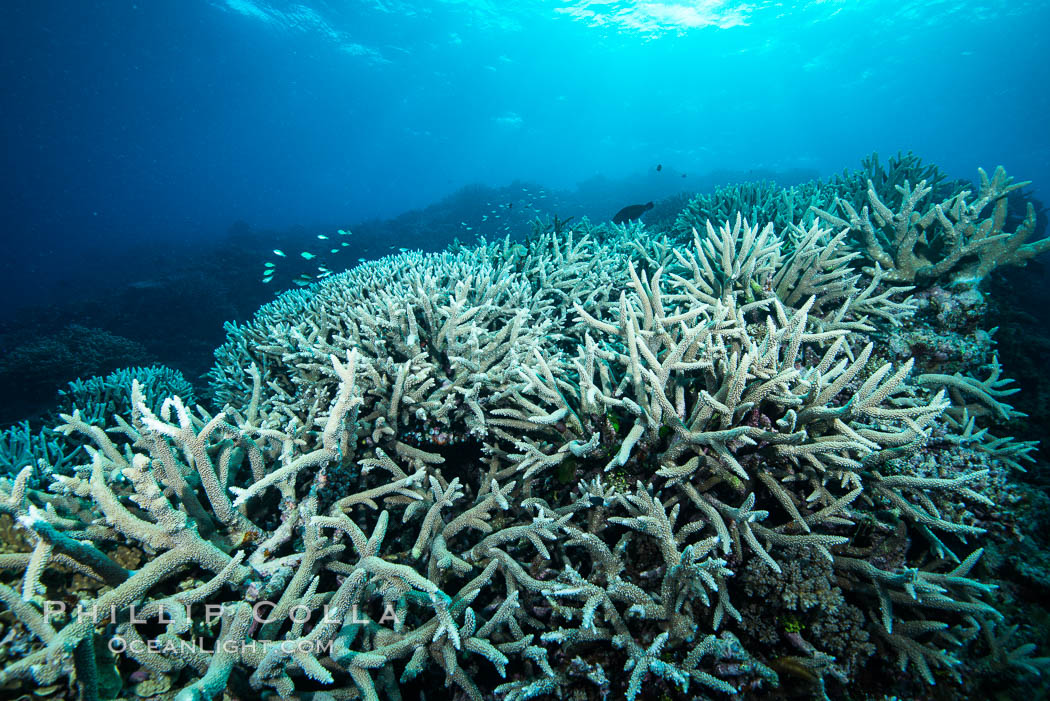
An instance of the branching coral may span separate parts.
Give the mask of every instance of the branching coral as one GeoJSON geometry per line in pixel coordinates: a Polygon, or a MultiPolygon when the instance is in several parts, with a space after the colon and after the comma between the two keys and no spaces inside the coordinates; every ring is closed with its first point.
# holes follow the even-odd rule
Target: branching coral
{"type": "Polygon", "coordinates": [[[928,373],[910,379],[912,363],[888,363],[872,338],[904,321],[913,308],[882,271],[858,272],[846,232],[796,226],[790,245],[775,229],[736,218],[704,228],[689,250],[624,229],[598,242],[590,231],[542,231],[522,245],[507,241],[433,255],[408,254],[378,261],[277,299],[245,326],[231,326],[211,381],[225,408],[214,414],[175,395],[156,405],[134,381],[130,411],[111,422],[75,410],[58,430],[90,441],[85,458],[41,489],[27,468],[0,484],[0,507],[24,527],[28,551],[0,555],[0,569],[21,575],[0,589],[0,598],[36,640],[32,651],[0,671],[0,682],[49,683],[73,674],[88,699],[95,695],[92,646],[118,646],[122,664],[176,682],[180,700],[215,698],[226,689],[291,698],[321,690],[335,698],[391,699],[437,682],[471,698],[563,698],[576,693],[641,697],[755,693],[799,680],[820,694],[845,683],[863,665],[899,664],[931,683],[939,668],[957,674],[966,642],[994,634],[994,588],[978,577],[985,529],[977,514],[995,507],[983,490],[990,467],[941,473],[937,453],[977,443],[968,411],[949,402],[973,398],[1002,413],[1003,380],[928,373]],[[772,635],[754,623],[763,575],[791,584],[795,602],[813,591],[843,607],[842,615],[812,616],[812,604],[785,607],[807,617],[772,635]],[[65,590],[56,576],[72,571],[100,583],[64,613],[46,603],[65,590]],[[136,547],[148,557],[140,568],[117,562],[119,548],[136,547]],[[884,661],[869,640],[892,654],[884,661]]]}
{"type": "MultiPolygon", "coordinates": [[[[808,230],[793,226],[799,238],[790,248],[782,238],[774,234],[771,226],[750,225],[738,216],[732,226],[727,222],[717,230],[708,222],[704,237],[695,231],[693,249],[674,250],[674,259],[657,266],[667,268],[672,279],[693,296],[695,302],[709,304],[731,297],[743,306],[743,312],[772,304],[775,300],[789,308],[798,308],[806,304],[813,321],[826,330],[874,331],[868,320],[873,317],[896,327],[916,308],[910,299],[898,299],[913,288],[883,285],[887,275],[877,268],[867,276],[853,270],[849,264],[860,255],[846,246],[846,229],[836,234],[813,223],[808,230]]],[[[650,264],[658,260],[648,256],[650,264]]]]}
{"type": "Polygon", "coordinates": [[[87,420],[98,422],[104,422],[115,415],[126,415],[132,408],[128,389],[136,379],[149,405],[155,412],[167,397],[178,396],[189,406],[197,403],[194,388],[179,370],[160,365],[145,367],[132,367],[119,369],[104,376],[81,377],[69,383],[66,389],[61,391],[61,409],[68,413],[78,409],[87,420]]]}
{"type": "Polygon", "coordinates": [[[1028,182],[1014,183],[1000,165],[990,179],[984,169],[980,170],[980,183],[975,194],[967,189],[939,202],[928,201],[934,187],[924,179],[914,184],[907,180],[894,188],[898,194],[896,208],[877,193],[873,182],[868,182],[867,203],[859,209],[843,198],[835,200],[841,215],[819,208],[812,210],[822,219],[836,227],[849,228],[853,236],[862,243],[869,259],[889,271],[889,279],[898,282],[981,282],[994,268],[1006,265],[1022,265],[1033,257],[1050,248],[1050,238],[1029,242],[1036,229],[1036,212],[1029,202],[1024,220],[1011,232],[1007,230],[1007,194],[1026,186],[1028,182]]]}
{"type": "Polygon", "coordinates": [[[713,193],[699,195],[689,201],[679,214],[674,223],[673,230],[679,240],[687,241],[693,229],[701,230],[709,222],[730,221],[739,214],[750,221],[771,224],[778,235],[788,236],[792,225],[810,225],[814,219],[809,210],[813,207],[828,207],[833,204],[837,191],[832,185],[816,181],[785,188],[770,182],[755,182],[717,188],[713,193]]]}

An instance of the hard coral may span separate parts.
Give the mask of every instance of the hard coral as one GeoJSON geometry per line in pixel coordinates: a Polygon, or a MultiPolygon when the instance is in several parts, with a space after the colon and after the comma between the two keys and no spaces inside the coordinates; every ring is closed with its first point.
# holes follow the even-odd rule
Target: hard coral
{"type": "MultiPolygon", "coordinates": [[[[968,655],[979,640],[1006,641],[994,586],[982,578],[982,543],[1010,530],[996,513],[1008,470],[1027,454],[1025,445],[988,435],[1008,389],[997,368],[961,367],[957,376],[886,359],[885,338],[911,331],[917,306],[877,265],[865,271],[848,235],[792,220],[792,235],[736,216],[698,229],[691,247],[647,234],[642,226],[541,230],[523,244],[505,241],[431,255],[407,254],[375,262],[276,299],[245,326],[231,325],[210,380],[224,407],[215,413],[175,396],[153,403],[138,380],[131,383],[131,410],[112,423],[75,410],[56,429],[92,444],[65,475],[48,472],[46,490],[26,467],[0,484],[0,508],[24,528],[25,550],[0,556],[19,581],[0,586],[0,598],[37,642],[0,672],[0,684],[52,684],[74,672],[85,699],[98,695],[96,642],[119,641],[121,670],[143,668],[139,683],[164,678],[186,699],[212,698],[239,685],[253,694],[396,698],[444,684],[471,698],[773,696],[778,686],[803,684],[807,694],[841,695],[860,678],[879,677],[878,691],[934,684],[960,691],[984,668],[968,655]],[[38,603],[58,571],[88,576],[103,586],[74,593],[84,606],[62,618],[47,615],[38,603]]],[[[1024,647],[994,659],[1027,672],[1040,666],[1024,647]]]]}

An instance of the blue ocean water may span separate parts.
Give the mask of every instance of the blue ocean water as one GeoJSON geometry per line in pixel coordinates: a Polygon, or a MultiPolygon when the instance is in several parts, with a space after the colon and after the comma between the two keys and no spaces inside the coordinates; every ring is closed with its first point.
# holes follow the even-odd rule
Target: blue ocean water
{"type": "MultiPolygon", "coordinates": [[[[1050,2],[942,0],[683,1],[579,0],[305,0],[301,3],[257,0],[4,0],[0,5],[0,141],[3,248],[0,271],[0,426],[27,420],[38,429],[69,382],[128,366],[161,363],[181,371],[199,390],[232,321],[242,323],[279,293],[400,251],[441,251],[456,242],[526,237],[533,219],[608,222],[622,207],[652,201],[667,211],[717,187],[758,180],[791,186],[857,169],[875,151],[883,161],[910,151],[951,178],[971,181],[1001,165],[1020,182],[1037,216],[1036,240],[1045,236],[1050,186],[1050,2]],[[91,344],[106,345],[105,360],[92,363],[91,344]]],[[[1017,378],[1028,423],[1011,427],[1020,440],[1041,440],[1050,423],[1049,388],[1034,367],[1048,343],[1046,254],[1020,268],[1003,269],[988,280],[988,317],[973,320],[969,334],[1003,323],[1000,345],[1006,375],[1017,378]]],[[[1026,478],[1044,492],[1048,477],[1036,468],[1026,478]]]]}
{"type": "MultiPolygon", "coordinates": [[[[350,224],[426,206],[470,183],[500,186],[518,179],[568,189],[592,177],[639,178],[658,164],[693,177],[717,171],[793,170],[826,176],[854,166],[869,152],[913,151],[957,177],[974,178],[978,167],[1004,167],[1043,188],[1050,178],[1047,37],[1050,8],[1043,2],[535,2],[258,2],[254,0],[155,2],[62,2],[11,0],[0,7],[0,74],[6,106],[0,125],[4,146],[5,251],[1,276],[7,307],[53,295],[57,280],[81,276],[125,250],[212,241],[240,219],[255,227],[350,224]]],[[[665,176],[653,189],[658,195],[690,186],[665,176]]]]}

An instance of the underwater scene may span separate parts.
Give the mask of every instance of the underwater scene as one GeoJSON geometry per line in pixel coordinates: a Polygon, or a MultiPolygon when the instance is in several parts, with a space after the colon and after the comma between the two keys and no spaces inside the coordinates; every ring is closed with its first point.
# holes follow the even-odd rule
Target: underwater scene
{"type": "Polygon", "coordinates": [[[829,701],[1036,700],[1050,698],[1050,254],[1045,202],[1050,201],[1050,3],[1033,1],[719,0],[4,0],[0,5],[3,243],[0,282],[0,699],[204,701],[292,700],[829,701]]]}

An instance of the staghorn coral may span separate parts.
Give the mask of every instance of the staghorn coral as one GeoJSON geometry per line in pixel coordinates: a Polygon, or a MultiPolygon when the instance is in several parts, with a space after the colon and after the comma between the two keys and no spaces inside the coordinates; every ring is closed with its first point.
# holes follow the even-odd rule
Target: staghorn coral
{"type": "Polygon", "coordinates": [[[72,449],[50,430],[34,431],[27,420],[0,432],[0,472],[12,475],[16,474],[27,465],[39,466],[46,465],[48,469],[57,469],[62,472],[73,462],[72,449]]]}
{"type": "Polygon", "coordinates": [[[774,235],[771,226],[750,225],[738,215],[732,227],[727,223],[717,230],[708,222],[705,237],[694,231],[693,250],[674,251],[677,266],[664,257],[665,265],[673,279],[684,286],[700,301],[708,304],[731,295],[737,302],[746,302],[744,311],[776,302],[790,308],[800,308],[804,303],[813,317],[826,330],[874,331],[874,327],[867,323],[871,316],[896,327],[915,311],[912,299],[894,300],[913,288],[882,285],[887,275],[877,268],[869,277],[851,270],[850,263],[858,256],[845,245],[845,230],[835,235],[814,223],[808,230],[792,225],[799,238],[788,251],[783,239],[774,235]]]}
{"type": "Polygon", "coordinates": [[[71,413],[78,409],[87,421],[104,422],[108,417],[130,413],[132,407],[128,388],[137,380],[143,392],[149,407],[156,411],[167,397],[176,395],[192,406],[196,401],[194,388],[179,370],[160,365],[144,367],[119,368],[105,376],[93,376],[85,379],[79,378],[69,383],[66,389],[60,391],[60,412],[71,413]]]}
{"type": "Polygon", "coordinates": [[[1050,239],[1029,240],[1035,232],[1037,220],[1034,206],[1029,202],[1023,219],[1012,232],[1007,230],[1007,195],[1025,186],[1027,182],[1015,183],[1000,165],[990,177],[980,168],[980,182],[976,191],[962,190],[940,201],[930,198],[936,185],[922,178],[913,184],[908,179],[894,187],[898,195],[892,199],[878,193],[873,182],[868,180],[867,202],[859,208],[840,196],[835,203],[841,215],[815,206],[812,210],[823,220],[838,228],[848,228],[857,241],[863,243],[866,257],[887,271],[890,281],[932,283],[942,280],[949,284],[981,282],[993,269],[1006,265],[1021,265],[1050,247],[1050,239]]]}
{"type": "Polygon", "coordinates": [[[73,675],[85,699],[97,696],[96,649],[118,643],[121,670],[142,669],[177,690],[179,700],[214,698],[225,690],[318,698],[398,698],[443,684],[471,698],[762,696],[781,686],[834,695],[866,668],[903,668],[920,680],[963,687],[969,641],[998,639],[994,587],[978,577],[988,515],[995,507],[984,487],[1000,481],[1005,459],[985,452],[976,466],[960,458],[969,448],[951,397],[1002,392],[998,373],[984,381],[910,376],[912,364],[892,365],[871,338],[909,319],[910,305],[892,299],[903,291],[855,270],[848,238],[810,224],[789,247],[782,233],[734,217],[684,249],[633,228],[539,231],[522,245],[504,241],[427,256],[411,254],[384,259],[278,298],[244,326],[231,326],[212,377],[219,413],[172,396],[156,406],[133,380],[130,410],[112,423],[74,410],[57,429],[91,443],[69,473],[34,486],[27,468],[0,484],[0,509],[22,525],[26,550],[0,556],[18,578],[0,586],[0,598],[37,642],[0,672],[0,684],[49,684],[73,675]],[[65,592],[55,573],[71,571],[101,584],[80,592],[80,608],[58,612],[42,603],[65,592]],[[773,638],[754,619],[777,609],[761,603],[775,589],[784,609],[807,617],[773,638]]]}
{"type": "MultiPolygon", "coordinates": [[[[135,379],[139,382],[148,404],[155,411],[168,396],[177,395],[191,403],[195,401],[193,388],[179,371],[162,366],[126,368],[114,371],[107,376],[95,376],[70,382],[67,389],[59,392],[60,404],[52,415],[56,418],[62,412],[72,413],[79,408],[86,413],[85,420],[89,422],[105,422],[106,418],[131,413],[130,387],[135,379]]],[[[31,485],[46,484],[52,471],[67,475],[73,466],[83,455],[84,442],[74,437],[64,436],[48,428],[34,432],[27,420],[0,432],[0,470],[9,475],[17,475],[25,466],[34,466],[31,485]]]]}
{"type": "Polygon", "coordinates": [[[1027,182],[1015,183],[1000,166],[990,178],[982,169],[978,185],[951,179],[935,165],[924,164],[915,154],[898,154],[883,165],[876,152],[863,161],[861,170],[849,171],[828,180],[782,188],[771,182],[748,183],[718,188],[712,193],[695,196],[682,210],[671,229],[677,242],[687,242],[693,229],[702,231],[707,224],[732,220],[738,213],[752,223],[770,223],[784,242],[786,253],[805,241],[804,234],[815,221],[824,221],[838,230],[845,229],[869,261],[882,269],[886,280],[895,283],[980,282],[996,267],[1022,264],[1050,247],[1046,240],[1030,240],[1036,232],[1036,210],[1031,202],[1020,203],[1023,213],[1010,213],[1008,199],[1018,195],[1027,182]],[[1013,231],[1006,230],[1013,217],[1013,231]]]}
{"type": "Polygon", "coordinates": [[[924,164],[919,156],[911,152],[905,153],[899,152],[883,164],[878,153],[874,152],[862,160],[860,169],[851,171],[847,170],[828,181],[835,193],[827,203],[831,205],[838,196],[846,200],[859,210],[868,202],[869,185],[873,187],[878,197],[886,201],[899,197],[898,186],[904,186],[906,182],[925,181],[932,190],[932,199],[939,201],[952,198],[971,187],[965,180],[952,180],[935,164],[924,164]]]}
{"type": "Polygon", "coordinates": [[[693,229],[702,230],[708,222],[732,221],[738,214],[752,222],[770,223],[778,235],[783,235],[789,244],[794,242],[790,232],[793,226],[807,227],[813,223],[814,217],[809,210],[814,207],[831,207],[839,190],[829,184],[817,181],[807,183],[785,188],[770,182],[754,182],[716,188],[713,193],[697,195],[686,204],[673,223],[672,232],[678,241],[687,242],[693,229]]]}

